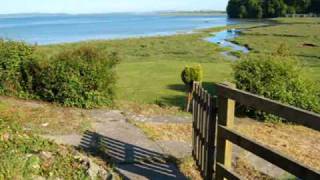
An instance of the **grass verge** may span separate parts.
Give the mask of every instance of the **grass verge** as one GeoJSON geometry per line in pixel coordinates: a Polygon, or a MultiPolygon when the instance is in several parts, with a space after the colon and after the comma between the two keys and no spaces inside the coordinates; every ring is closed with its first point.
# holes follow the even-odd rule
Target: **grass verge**
{"type": "MultiPolygon", "coordinates": [[[[70,147],[59,145],[47,140],[41,138],[28,131],[23,130],[15,121],[1,118],[0,123],[0,179],[39,179],[43,178],[50,179],[91,179],[88,170],[88,166],[81,157],[81,154],[70,147]]],[[[113,171],[109,165],[108,171],[113,171]]],[[[101,178],[98,174],[97,179],[101,178]]]]}

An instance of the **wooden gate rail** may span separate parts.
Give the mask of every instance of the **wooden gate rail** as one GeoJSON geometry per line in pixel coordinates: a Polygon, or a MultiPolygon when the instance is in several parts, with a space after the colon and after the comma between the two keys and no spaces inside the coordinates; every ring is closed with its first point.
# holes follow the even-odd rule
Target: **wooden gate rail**
{"type": "Polygon", "coordinates": [[[278,116],[288,120],[288,121],[295,122],[313,129],[320,131],[320,115],[315,113],[297,108],[289,105],[285,105],[279,102],[275,101],[256,95],[240,90],[231,88],[226,85],[222,84],[216,84],[217,95],[220,97],[223,97],[235,100],[236,101],[241,104],[255,108],[278,116]]]}
{"type": "Polygon", "coordinates": [[[212,97],[202,88],[200,84],[194,83],[193,114],[193,156],[200,171],[204,179],[242,179],[238,175],[231,170],[232,150],[232,144],[235,144],[277,166],[302,179],[320,179],[320,172],[297,161],[279,152],[269,148],[245,136],[240,134],[232,129],[233,125],[235,108],[235,102],[258,109],[285,119],[289,121],[304,125],[315,130],[320,131],[320,115],[294,107],[282,104],[278,102],[236,89],[224,84],[215,84],[217,97],[212,97]]]}

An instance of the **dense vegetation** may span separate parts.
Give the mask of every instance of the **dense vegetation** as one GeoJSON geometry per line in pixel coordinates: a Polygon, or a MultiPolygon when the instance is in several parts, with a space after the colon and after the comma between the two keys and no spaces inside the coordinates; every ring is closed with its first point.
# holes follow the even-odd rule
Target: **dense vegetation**
{"type": "MultiPolygon", "coordinates": [[[[320,95],[319,86],[314,82],[308,79],[304,76],[303,69],[299,66],[298,62],[286,56],[281,49],[276,54],[270,55],[257,55],[253,54],[245,57],[234,66],[234,76],[237,88],[275,100],[307,110],[320,113],[320,95]]],[[[247,113],[257,115],[264,118],[264,114],[251,109],[245,109],[247,113]]]]}
{"type": "Polygon", "coordinates": [[[87,107],[92,107],[100,105],[108,105],[112,103],[114,92],[115,77],[113,69],[118,62],[118,58],[115,53],[108,56],[93,47],[82,47],[70,50],[62,51],[48,60],[40,56],[36,56],[34,47],[25,44],[21,42],[6,41],[2,40],[0,44],[0,93],[6,95],[22,96],[30,98],[36,98],[52,102],[60,103],[69,106],[87,107]]]}
{"type": "Polygon", "coordinates": [[[302,14],[311,13],[320,14],[320,0],[230,0],[227,7],[227,13],[230,18],[265,18],[282,17],[288,14],[302,14]]]}

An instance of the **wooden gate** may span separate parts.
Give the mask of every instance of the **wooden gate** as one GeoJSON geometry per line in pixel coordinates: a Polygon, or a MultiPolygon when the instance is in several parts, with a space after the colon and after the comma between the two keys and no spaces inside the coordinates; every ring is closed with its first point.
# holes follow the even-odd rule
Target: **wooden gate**
{"type": "Polygon", "coordinates": [[[202,88],[201,84],[197,83],[194,83],[193,88],[193,101],[192,106],[193,110],[193,149],[192,153],[195,160],[197,166],[200,171],[202,176],[206,179],[213,179],[215,160],[215,141],[217,125],[216,121],[217,113],[216,98],[212,97],[207,91],[202,88]]]}
{"type": "Polygon", "coordinates": [[[193,90],[193,149],[192,153],[194,158],[203,178],[207,180],[218,179],[242,179],[236,173],[231,170],[232,150],[232,145],[235,144],[248,151],[283,169],[301,179],[320,179],[320,172],[297,161],[281,153],[267,147],[233,130],[233,125],[235,110],[235,102],[272,114],[276,115],[289,121],[304,125],[315,130],[320,131],[320,115],[294,107],[282,104],[278,102],[262,97],[243,91],[234,88],[224,84],[215,84],[215,88],[217,95],[216,97],[211,96],[207,91],[203,89],[199,83],[194,83],[193,90]]]}

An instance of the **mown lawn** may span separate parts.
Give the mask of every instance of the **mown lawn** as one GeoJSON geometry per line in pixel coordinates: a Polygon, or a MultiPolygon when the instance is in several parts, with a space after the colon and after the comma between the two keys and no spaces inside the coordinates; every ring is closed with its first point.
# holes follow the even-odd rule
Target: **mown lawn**
{"type": "MultiPolygon", "coordinates": [[[[118,84],[118,99],[125,100],[148,103],[154,103],[162,105],[172,105],[179,106],[184,103],[185,95],[185,89],[180,78],[180,72],[186,64],[195,63],[198,62],[176,61],[170,61],[166,60],[164,61],[143,62],[121,63],[118,68],[119,81],[118,84]]],[[[208,62],[206,63],[200,63],[204,69],[204,82],[208,83],[231,80],[231,63],[225,62],[218,62],[212,63],[208,62]]]]}

